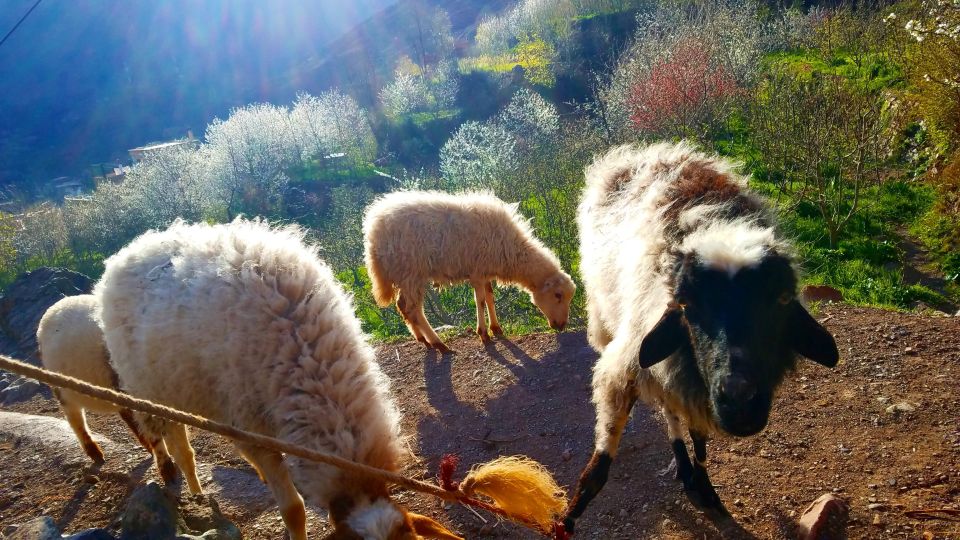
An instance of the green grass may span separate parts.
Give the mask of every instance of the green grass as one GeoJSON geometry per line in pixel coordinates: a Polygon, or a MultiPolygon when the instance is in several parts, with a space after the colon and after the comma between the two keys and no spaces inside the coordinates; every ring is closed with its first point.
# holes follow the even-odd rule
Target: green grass
{"type": "Polygon", "coordinates": [[[830,58],[824,58],[813,52],[807,51],[774,52],[765,56],[764,63],[768,68],[779,67],[794,75],[806,78],[819,74],[837,75],[864,84],[867,89],[873,91],[894,88],[903,88],[906,84],[905,75],[896,63],[882,54],[866,54],[858,62],[855,56],[841,52],[830,58]]]}
{"type": "Polygon", "coordinates": [[[310,160],[301,167],[287,172],[292,183],[299,183],[316,181],[339,182],[351,180],[368,178],[374,176],[376,168],[370,163],[351,166],[346,166],[339,164],[332,166],[326,165],[319,160],[310,160]]]}
{"type": "Polygon", "coordinates": [[[422,128],[433,122],[443,120],[452,120],[458,118],[461,114],[461,109],[455,108],[453,109],[446,109],[430,112],[418,112],[410,113],[396,120],[397,123],[403,123],[409,120],[417,126],[422,128]]]}
{"type": "Polygon", "coordinates": [[[483,56],[463,58],[458,61],[458,65],[460,73],[467,74],[476,71],[495,73],[507,73],[511,71],[520,64],[512,54],[506,54],[495,56],[483,56]]]}

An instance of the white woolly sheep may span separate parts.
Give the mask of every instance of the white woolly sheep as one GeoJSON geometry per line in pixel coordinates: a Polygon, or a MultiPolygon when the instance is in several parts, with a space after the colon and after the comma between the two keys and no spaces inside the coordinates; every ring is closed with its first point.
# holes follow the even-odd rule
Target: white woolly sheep
{"type": "Polygon", "coordinates": [[[581,267],[587,292],[589,341],[601,354],[593,375],[593,399],[597,413],[595,452],[580,478],[565,520],[568,532],[604,483],[635,399],[662,407],[675,456],[676,472],[692,502],[704,509],[726,513],[704,467],[709,434],[754,435],[766,426],[775,391],[799,354],[826,366],[835,366],[839,357],[833,337],[812,318],[796,298],[797,279],[788,242],[776,231],[774,218],[766,203],[748,190],[747,179],[735,172],[733,163],[694,150],[687,143],[615,148],[586,169],[586,186],[578,212],[581,246],[581,267]],[[680,423],[685,420],[694,445],[695,463],[690,462],[680,423]]]}
{"type": "MultiPolygon", "coordinates": [[[[134,395],[251,431],[383,469],[397,471],[404,452],[400,441],[398,412],[381,371],[353,313],[352,302],[314,250],[303,242],[303,232],[297,227],[272,228],[264,222],[239,220],[223,225],[173,223],[166,231],[146,233],[106,261],[106,271],[94,291],[102,307],[102,322],[111,359],[125,390],[134,395]]],[[[351,476],[336,468],[238,442],[237,449],[267,483],[277,501],[289,535],[294,540],[307,539],[303,494],[310,502],[326,507],[338,538],[392,539],[458,538],[431,519],[410,513],[391,500],[385,482],[351,476]]],[[[157,419],[144,423],[145,430],[162,435],[174,459],[189,480],[196,479],[194,456],[183,425],[157,419]]],[[[191,482],[191,492],[200,493],[200,484],[191,482]]]]}
{"type": "MultiPolygon", "coordinates": [[[[108,388],[117,388],[117,377],[109,363],[107,350],[97,318],[99,307],[93,295],[78,295],[63,298],[51,306],[41,318],[37,332],[37,339],[43,366],[47,369],[80,379],[95,385],[108,388]]],[[[54,388],[53,392],[60,404],[67,421],[77,437],[85,453],[96,463],[104,463],[104,456],[101,448],[91,437],[86,423],[85,410],[102,414],[118,414],[129,427],[141,445],[149,451],[154,452],[154,445],[144,437],[130,410],[66,389],[54,388]]],[[[156,450],[158,468],[164,480],[169,483],[175,478],[176,470],[162,446],[156,450]]]]}
{"type": "Polygon", "coordinates": [[[521,286],[528,291],[534,304],[543,312],[552,328],[562,330],[568,320],[569,306],[575,291],[575,284],[562,269],[555,254],[534,236],[528,222],[517,210],[517,205],[508,205],[491,194],[474,192],[455,194],[437,192],[403,191],[382,196],[368,207],[364,221],[365,259],[375,299],[382,308],[395,301],[412,335],[427,346],[445,352],[449,351],[431,327],[423,312],[423,296],[431,282],[442,286],[468,281],[474,289],[477,313],[477,333],[485,343],[490,339],[484,310],[489,312],[491,330],[497,335],[502,335],[494,304],[492,280],[521,286]]]}

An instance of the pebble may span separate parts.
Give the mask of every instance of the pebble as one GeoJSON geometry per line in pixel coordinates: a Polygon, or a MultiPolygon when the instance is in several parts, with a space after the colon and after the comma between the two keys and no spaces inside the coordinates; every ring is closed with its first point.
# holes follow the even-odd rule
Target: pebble
{"type": "Polygon", "coordinates": [[[885,509],[885,505],[881,503],[872,503],[867,506],[869,510],[881,510],[885,509]]]}
{"type": "Polygon", "coordinates": [[[877,526],[882,526],[882,521],[879,514],[874,514],[873,517],[872,521],[872,525],[877,526]]]}
{"type": "Polygon", "coordinates": [[[572,457],[572,453],[571,449],[567,448],[568,449],[564,449],[561,455],[563,461],[570,461],[572,457]]]}
{"type": "Polygon", "coordinates": [[[911,412],[916,410],[916,405],[905,401],[903,402],[899,402],[890,406],[886,408],[886,413],[891,414],[897,414],[903,412],[911,412]]]}

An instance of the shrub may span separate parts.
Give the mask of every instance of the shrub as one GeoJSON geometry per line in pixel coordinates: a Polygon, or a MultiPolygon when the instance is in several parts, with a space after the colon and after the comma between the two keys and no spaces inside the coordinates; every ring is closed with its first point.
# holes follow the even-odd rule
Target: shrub
{"type": "Polygon", "coordinates": [[[740,92],[736,81],[727,68],[711,55],[709,45],[695,38],[688,38],[677,43],[668,56],[657,61],[646,75],[637,80],[631,88],[628,100],[631,121],[634,128],[643,133],[677,137],[692,136],[700,140],[708,140],[709,134],[716,131],[725,119],[724,109],[729,99],[740,92]]]}

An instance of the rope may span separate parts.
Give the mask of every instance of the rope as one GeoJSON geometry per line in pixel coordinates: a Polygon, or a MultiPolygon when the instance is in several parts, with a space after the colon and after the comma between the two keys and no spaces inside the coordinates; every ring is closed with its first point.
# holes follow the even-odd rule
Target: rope
{"type": "Polygon", "coordinates": [[[524,521],[519,521],[496,506],[474,498],[459,490],[447,490],[433,484],[353,461],[331,454],[310,449],[275,438],[246,431],[196,415],[135,397],[113,390],[93,385],[80,380],[25,363],[0,354],[0,368],[34,379],[48,385],[67,389],[124,407],[221,435],[234,440],[336,467],[342,470],[376,479],[445,500],[483,509],[516,522],[542,534],[546,533],[534,524],[524,521]]]}

